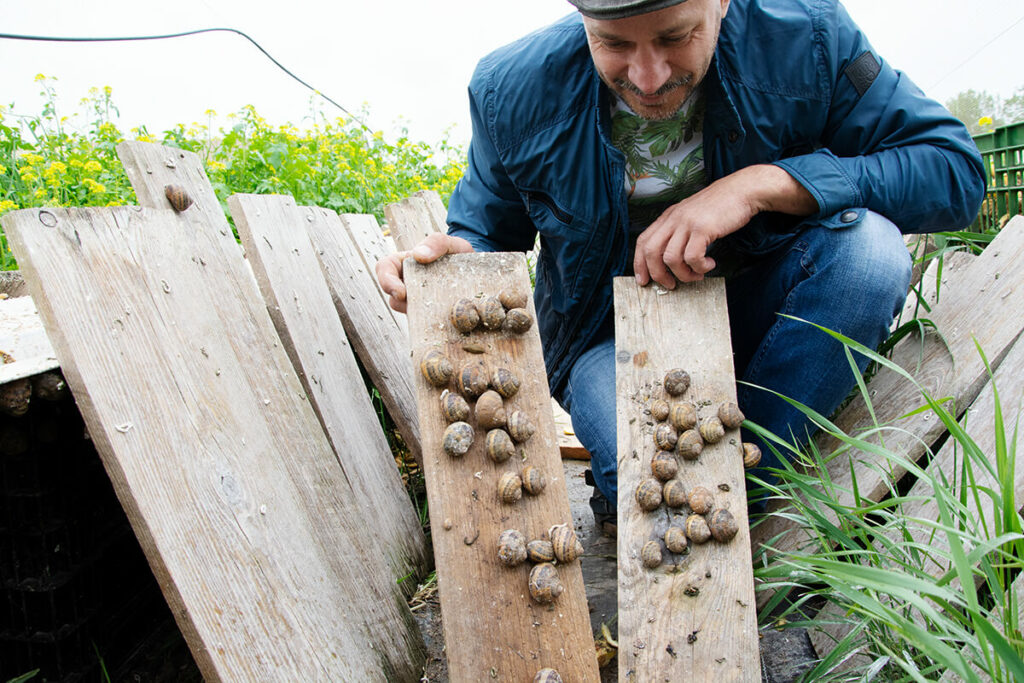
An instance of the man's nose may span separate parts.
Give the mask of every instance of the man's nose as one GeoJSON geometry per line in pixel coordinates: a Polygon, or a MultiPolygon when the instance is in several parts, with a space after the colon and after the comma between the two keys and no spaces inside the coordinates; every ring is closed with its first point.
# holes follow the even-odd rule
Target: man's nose
{"type": "Polygon", "coordinates": [[[628,73],[629,80],[646,94],[653,94],[667,82],[671,75],[671,68],[662,52],[652,46],[640,46],[633,54],[628,73]]]}

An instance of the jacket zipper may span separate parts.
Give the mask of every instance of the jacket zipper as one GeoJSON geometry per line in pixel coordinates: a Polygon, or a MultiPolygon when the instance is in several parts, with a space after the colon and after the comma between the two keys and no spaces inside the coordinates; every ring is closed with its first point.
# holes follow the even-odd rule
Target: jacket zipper
{"type": "Polygon", "coordinates": [[[572,223],[573,217],[555,205],[553,201],[544,194],[529,192],[528,197],[533,200],[549,209],[556,219],[563,223],[568,225],[572,223]]]}

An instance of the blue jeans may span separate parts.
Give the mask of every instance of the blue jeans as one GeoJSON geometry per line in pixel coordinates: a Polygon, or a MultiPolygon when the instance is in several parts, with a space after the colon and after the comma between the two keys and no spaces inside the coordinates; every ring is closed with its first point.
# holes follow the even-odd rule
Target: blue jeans
{"type": "MultiPolygon", "coordinates": [[[[786,439],[793,435],[806,442],[812,427],[804,414],[773,394],[745,383],[773,390],[828,416],[856,384],[841,343],[811,325],[782,317],[780,313],[812,322],[841,333],[873,349],[888,336],[889,327],[905,301],[911,273],[911,259],[897,227],[883,216],[868,211],[859,222],[844,228],[809,225],[787,243],[726,282],[735,367],[739,405],[749,420],[786,439]]],[[[614,506],[617,492],[617,463],[614,334],[608,331],[577,359],[557,400],[571,416],[577,438],[591,454],[591,465],[597,487],[614,506]]],[[[760,467],[776,467],[780,464],[769,448],[746,431],[742,437],[761,446],[763,457],[760,467]]],[[[854,353],[860,372],[866,368],[867,359],[854,353]]]]}

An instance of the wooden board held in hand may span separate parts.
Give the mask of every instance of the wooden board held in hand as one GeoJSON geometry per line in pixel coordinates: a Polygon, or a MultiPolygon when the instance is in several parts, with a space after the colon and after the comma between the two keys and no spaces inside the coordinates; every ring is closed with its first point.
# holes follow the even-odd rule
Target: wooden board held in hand
{"type": "Polygon", "coordinates": [[[694,403],[701,421],[716,414],[721,402],[735,402],[736,394],[724,281],[712,278],[668,291],[656,286],[638,287],[632,277],[614,280],[616,343],[616,372],[618,455],[619,681],[759,681],[760,663],[740,430],[727,428],[721,441],[706,444],[696,461],[676,457],[679,479],[689,499],[695,487],[705,487],[713,496],[713,512],[723,508],[732,513],[739,531],[729,542],[691,543],[681,554],[670,553],[662,540],[667,527],[683,525],[691,512],[690,507],[668,508],[664,503],[649,513],[639,508],[635,492],[642,481],[652,478],[651,460],[657,450],[653,432],[660,423],[651,416],[651,401],[664,398],[669,404],[694,403]],[[663,381],[668,371],[679,367],[689,372],[691,384],[681,396],[673,397],[664,392],[663,381]],[[664,563],[652,570],[641,563],[642,546],[652,541],[658,544],[664,563]]]}
{"type": "MultiPolygon", "coordinates": [[[[454,254],[424,266],[407,259],[404,266],[409,305],[409,324],[428,499],[449,669],[453,681],[530,681],[541,667],[554,667],[566,681],[598,681],[598,670],[579,561],[556,566],[564,590],[552,606],[539,604],[530,597],[527,580],[532,565],[505,566],[498,560],[498,538],[503,530],[518,529],[528,540],[539,539],[554,525],[572,522],[550,405],[550,397],[536,324],[521,336],[500,330],[460,333],[449,323],[449,311],[457,299],[495,296],[508,286],[527,294],[530,290],[525,258],[519,253],[454,254]],[[519,392],[504,401],[506,411],[523,410],[537,427],[533,437],[518,446],[516,455],[499,464],[489,459],[484,450],[484,433],[470,417],[475,440],[466,455],[451,457],[442,450],[442,435],[447,425],[440,412],[442,389],[429,384],[419,370],[420,361],[432,349],[445,353],[456,370],[466,363],[482,363],[488,378],[496,368],[507,368],[521,379],[519,392]],[[503,472],[519,472],[528,464],[543,471],[548,485],[539,495],[524,494],[518,502],[506,504],[499,499],[498,480],[503,472]]],[[[531,297],[527,297],[529,314],[535,316],[531,297]]]]}

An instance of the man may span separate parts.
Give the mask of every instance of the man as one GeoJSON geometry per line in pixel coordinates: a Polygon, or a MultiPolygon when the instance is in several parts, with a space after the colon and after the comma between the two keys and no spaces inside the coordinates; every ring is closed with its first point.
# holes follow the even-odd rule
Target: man
{"type": "MultiPolygon", "coordinates": [[[[570,0],[580,12],[501,49],[480,61],[469,88],[473,128],[467,171],[449,201],[449,234],[431,236],[411,252],[422,263],[453,252],[530,249],[540,234],[535,299],[551,391],[571,415],[578,439],[592,453],[596,521],[614,523],[616,494],[615,379],[611,278],[632,272],[641,286],[654,281],[669,289],[711,274],[725,277],[740,405],[748,419],[784,437],[808,438],[805,416],[762,386],[828,415],[856,381],[840,345],[815,327],[778,314],[807,320],[842,333],[872,348],[882,341],[907,292],[911,264],[900,233],[956,229],[972,221],[985,191],[982,162],[965,128],[876,55],[840,4],[825,0],[570,0]]],[[[405,310],[400,257],[380,262],[377,274],[395,309],[405,310]]],[[[769,449],[763,448],[767,468],[779,464],[769,449]]]]}

